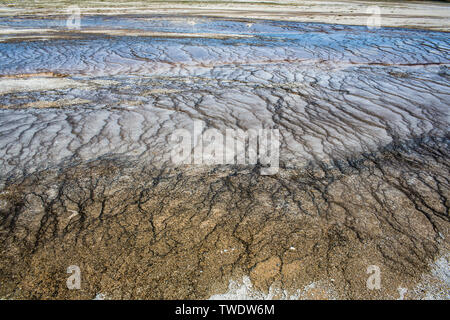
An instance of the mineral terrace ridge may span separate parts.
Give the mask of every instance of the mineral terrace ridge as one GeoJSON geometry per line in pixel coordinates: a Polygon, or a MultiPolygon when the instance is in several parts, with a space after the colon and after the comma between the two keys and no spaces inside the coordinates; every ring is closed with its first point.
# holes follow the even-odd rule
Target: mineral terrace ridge
{"type": "Polygon", "coordinates": [[[94,2],[0,1],[0,299],[205,299],[236,298],[259,299],[450,299],[449,196],[449,78],[449,4],[444,2],[316,1],[227,2],[213,1],[94,2]],[[177,128],[192,131],[195,120],[223,133],[228,129],[276,129],[280,132],[279,170],[273,175],[261,175],[264,165],[175,165],[171,160],[171,135],[177,128]],[[81,8],[81,29],[67,29],[67,7],[74,3],[81,8]],[[367,28],[366,7],[377,4],[381,9],[382,28],[367,28]],[[68,267],[74,265],[81,269],[81,289],[67,289],[68,267]],[[381,287],[371,291],[367,286],[368,266],[380,267],[381,287]]]}

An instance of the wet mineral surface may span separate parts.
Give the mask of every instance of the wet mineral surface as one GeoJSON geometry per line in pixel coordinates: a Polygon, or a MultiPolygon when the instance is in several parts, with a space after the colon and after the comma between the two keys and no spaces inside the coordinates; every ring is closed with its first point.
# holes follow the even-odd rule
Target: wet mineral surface
{"type": "Polygon", "coordinates": [[[67,30],[65,16],[0,16],[0,298],[72,299],[93,297],[164,299],[203,299],[223,294],[236,298],[244,290],[249,298],[364,299],[387,298],[449,298],[449,116],[450,40],[446,32],[393,28],[376,28],[269,20],[159,15],[90,15],[82,18],[81,30],[67,30]],[[273,175],[261,175],[261,165],[175,165],[171,159],[171,135],[177,128],[193,132],[194,120],[223,133],[228,129],[278,129],[280,134],[280,169],[273,175]],[[79,291],[66,288],[67,267],[73,265],[80,266],[82,281],[79,291]],[[372,290],[367,285],[369,265],[381,269],[381,288],[372,290]]]}

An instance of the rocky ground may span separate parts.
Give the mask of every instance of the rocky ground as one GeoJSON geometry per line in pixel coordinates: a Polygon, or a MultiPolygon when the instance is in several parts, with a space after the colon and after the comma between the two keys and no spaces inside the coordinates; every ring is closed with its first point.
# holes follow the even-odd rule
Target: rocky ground
{"type": "Polygon", "coordinates": [[[276,176],[262,176],[253,168],[224,167],[207,170],[191,170],[184,168],[165,170],[143,167],[124,161],[102,160],[32,175],[22,181],[11,184],[2,191],[2,257],[1,261],[2,295],[11,298],[94,298],[99,292],[110,298],[201,299],[226,291],[229,280],[248,276],[256,290],[267,293],[271,286],[275,297],[295,296],[301,288],[300,298],[399,298],[398,288],[409,288],[406,298],[422,298],[429,295],[448,299],[448,286],[418,290],[423,274],[430,271],[430,263],[448,250],[448,146],[442,139],[429,138],[391,147],[379,154],[363,155],[336,167],[319,165],[298,169],[283,169],[276,176]],[[67,290],[65,280],[68,276],[65,272],[68,265],[79,265],[83,276],[81,290],[67,290]],[[377,265],[381,269],[382,285],[380,290],[368,290],[366,285],[368,265],[377,265]],[[321,283],[316,292],[302,289],[316,282],[321,283]]]}

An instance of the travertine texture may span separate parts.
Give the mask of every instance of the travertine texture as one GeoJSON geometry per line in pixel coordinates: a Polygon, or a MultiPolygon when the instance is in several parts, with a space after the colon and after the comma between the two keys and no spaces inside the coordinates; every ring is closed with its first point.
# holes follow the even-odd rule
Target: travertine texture
{"type": "Polygon", "coordinates": [[[0,298],[128,298],[201,299],[223,294],[233,297],[240,291],[244,297],[299,298],[447,298],[448,278],[439,276],[448,273],[449,180],[449,37],[443,32],[384,28],[373,30],[362,27],[265,20],[140,15],[132,16],[82,16],[82,30],[65,31],[65,17],[1,16],[0,39],[0,298]],[[170,136],[176,128],[191,130],[196,120],[218,130],[268,128],[280,131],[280,169],[276,175],[261,175],[261,165],[175,165],[170,158],[170,136]],[[72,264],[80,267],[82,276],[81,290],[66,289],[67,267],[72,264]],[[368,290],[366,284],[370,264],[381,268],[381,290],[368,290]],[[242,290],[236,282],[242,280],[245,286],[242,290]]]}

